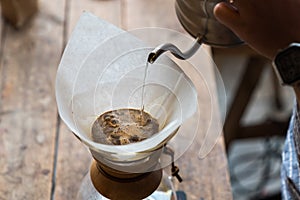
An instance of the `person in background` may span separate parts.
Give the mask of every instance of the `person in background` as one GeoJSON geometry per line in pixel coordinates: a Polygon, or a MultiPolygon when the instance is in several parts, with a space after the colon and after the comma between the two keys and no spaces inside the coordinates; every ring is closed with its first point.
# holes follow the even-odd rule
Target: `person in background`
{"type": "Polygon", "coordinates": [[[259,53],[273,61],[274,69],[277,73],[281,82],[286,85],[291,86],[294,90],[296,98],[295,107],[291,119],[289,129],[288,129],[282,157],[281,179],[282,185],[282,199],[291,199],[293,200],[300,199],[300,115],[300,60],[300,0],[235,0],[229,3],[223,2],[217,4],[214,9],[214,14],[218,21],[229,28],[239,37],[243,40],[251,47],[259,53]]]}

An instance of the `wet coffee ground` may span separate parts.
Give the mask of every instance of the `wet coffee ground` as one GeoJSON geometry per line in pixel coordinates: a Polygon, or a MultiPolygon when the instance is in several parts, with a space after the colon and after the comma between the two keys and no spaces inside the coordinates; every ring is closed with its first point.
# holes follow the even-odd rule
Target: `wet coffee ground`
{"type": "Polygon", "coordinates": [[[97,118],[92,127],[92,140],[98,143],[114,145],[122,145],[141,141],[150,137],[156,133],[158,133],[159,126],[158,121],[149,114],[143,111],[136,109],[120,109],[116,110],[110,111],[104,113],[97,118]]]}

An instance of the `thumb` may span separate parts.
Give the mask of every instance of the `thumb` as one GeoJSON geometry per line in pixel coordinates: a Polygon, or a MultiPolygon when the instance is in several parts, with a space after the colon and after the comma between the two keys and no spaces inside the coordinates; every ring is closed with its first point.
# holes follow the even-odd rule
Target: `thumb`
{"type": "Polygon", "coordinates": [[[238,22],[239,22],[240,17],[238,12],[237,9],[227,3],[223,2],[219,3],[214,7],[214,14],[218,21],[223,24],[229,28],[233,31],[237,30],[240,25],[238,22]]]}

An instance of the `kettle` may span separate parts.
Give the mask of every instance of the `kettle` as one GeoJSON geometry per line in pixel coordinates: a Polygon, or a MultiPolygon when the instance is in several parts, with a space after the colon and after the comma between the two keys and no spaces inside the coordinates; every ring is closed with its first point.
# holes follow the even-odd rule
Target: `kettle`
{"type": "Polygon", "coordinates": [[[169,51],[176,57],[180,59],[185,60],[191,57],[199,49],[200,45],[204,43],[213,47],[227,47],[236,46],[244,43],[240,38],[236,36],[233,32],[222,24],[218,22],[213,13],[215,5],[223,0],[176,0],[175,5],[176,13],[177,17],[184,28],[190,35],[196,38],[194,43],[191,48],[184,52],[177,48],[174,44],[168,43],[162,44],[158,46],[152,51],[148,54],[148,62],[152,63],[162,54],[167,51],[169,51]]]}
{"type": "Polygon", "coordinates": [[[223,0],[176,0],[175,6],[177,17],[180,22],[184,28],[188,33],[194,37],[200,35],[203,37],[202,42],[211,46],[218,47],[225,47],[234,46],[243,43],[234,33],[222,24],[217,21],[213,14],[213,10],[216,4],[223,0]]]}

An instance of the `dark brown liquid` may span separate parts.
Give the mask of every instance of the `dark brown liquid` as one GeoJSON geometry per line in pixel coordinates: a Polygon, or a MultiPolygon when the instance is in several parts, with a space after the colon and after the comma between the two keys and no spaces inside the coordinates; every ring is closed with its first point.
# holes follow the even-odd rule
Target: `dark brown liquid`
{"type": "Polygon", "coordinates": [[[158,132],[159,126],[158,121],[149,114],[145,112],[138,109],[119,109],[117,110],[109,111],[100,115],[94,123],[92,127],[92,137],[93,141],[100,143],[114,145],[122,145],[141,141],[150,137],[154,134],[158,132]]]}

